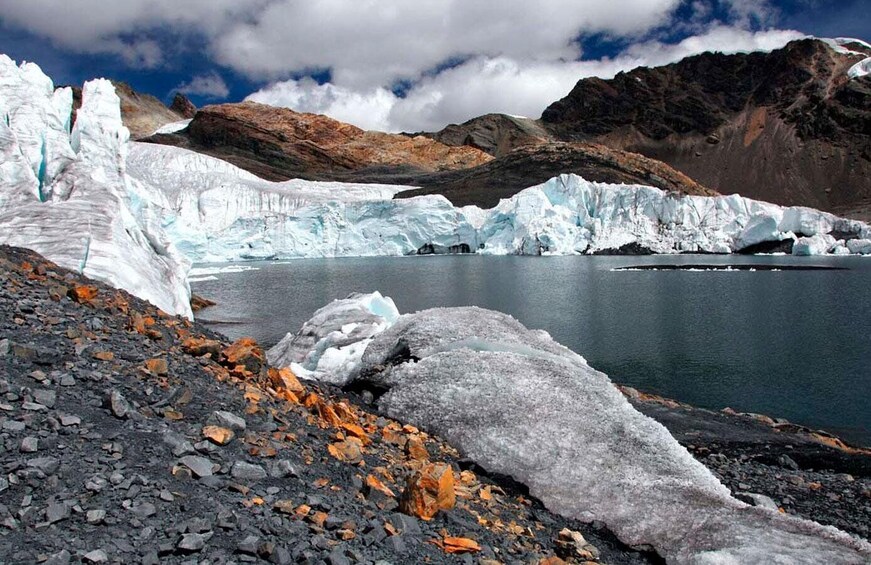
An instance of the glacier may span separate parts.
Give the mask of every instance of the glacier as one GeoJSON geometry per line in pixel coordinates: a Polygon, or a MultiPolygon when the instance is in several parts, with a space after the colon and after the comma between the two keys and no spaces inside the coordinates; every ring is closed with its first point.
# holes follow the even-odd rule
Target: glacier
{"type": "Polygon", "coordinates": [[[176,248],[161,227],[161,211],[149,205],[150,200],[143,192],[153,191],[126,175],[126,165],[129,131],[122,125],[119,99],[111,83],[103,78],[84,84],[82,106],[78,111],[75,125],[71,127],[72,91],[68,88],[55,90],[52,82],[35,64],[27,63],[18,66],[8,56],[0,55],[0,170],[0,243],[30,248],[58,264],[128,291],[169,313],[192,317],[189,286],[186,277],[190,263],[176,248]]]}
{"type": "Polygon", "coordinates": [[[133,143],[127,161],[129,174],[151,190],[153,204],[162,210],[162,225],[173,242],[194,262],[215,262],[244,260],[471,252],[485,254],[590,254],[636,244],[655,253],[732,253],[760,243],[818,237],[826,239],[810,247],[799,245],[797,254],[850,254],[861,248],[846,242],[871,239],[869,225],[805,207],[783,207],[734,195],[711,197],[681,195],[646,186],[594,183],[572,174],[558,176],[540,185],[526,189],[488,210],[472,206],[457,208],[440,195],[395,199],[395,195],[414,187],[293,180],[279,183],[268,182],[217,159],[180,148],[133,143]]]}
{"type": "Polygon", "coordinates": [[[379,393],[378,408],[389,416],[438,434],[489,471],[506,474],[521,482],[551,510],[583,521],[602,521],[628,545],[650,545],[671,564],[791,563],[859,564],[871,561],[871,545],[836,529],[740,502],[660,424],[636,411],[605,375],[591,368],[581,356],[555,342],[545,331],[530,330],[508,315],[474,307],[433,309],[397,317],[383,308],[384,296],[374,294],[352,296],[323,307],[297,334],[291,334],[268,353],[270,360],[290,362],[336,355],[343,358],[355,344],[366,344],[363,356],[353,363],[333,364],[327,383],[367,387],[379,393]],[[357,324],[368,328],[357,336],[342,329],[357,324]]]}

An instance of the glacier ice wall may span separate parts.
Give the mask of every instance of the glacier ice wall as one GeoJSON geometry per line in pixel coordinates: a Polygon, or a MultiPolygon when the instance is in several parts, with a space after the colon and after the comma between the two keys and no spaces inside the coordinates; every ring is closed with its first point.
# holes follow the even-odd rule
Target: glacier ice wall
{"type": "Polygon", "coordinates": [[[730,253],[763,242],[774,242],[819,236],[813,245],[797,246],[800,254],[849,254],[862,246],[846,245],[846,241],[871,239],[869,226],[805,207],[786,208],[737,196],[703,197],[668,193],[653,187],[589,182],[575,175],[563,175],[522,191],[487,211],[473,206],[456,208],[440,195],[393,200],[393,196],[412,187],[294,181],[272,184],[222,161],[179,148],[133,143],[127,163],[129,171],[162,210],[162,223],[174,242],[195,262],[273,258],[399,255],[448,252],[476,252],[486,254],[581,254],[619,248],[634,243],[657,253],[703,252],[730,253]]]}
{"type": "MultiPolygon", "coordinates": [[[[368,343],[359,365],[338,367],[328,382],[347,384],[350,380],[385,392],[377,403],[389,415],[439,434],[489,471],[506,474],[521,482],[551,510],[578,519],[603,521],[628,545],[651,545],[671,563],[691,564],[786,563],[859,564],[871,560],[871,545],[835,529],[740,502],[677,442],[662,425],[636,411],[603,373],[593,370],[583,358],[552,340],[546,332],[529,330],[510,316],[473,307],[428,310],[400,317],[374,336],[368,334],[359,341],[368,343]]],[[[340,327],[369,322],[372,315],[357,296],[328,305],[306,324],[298,337],[330,335],[340,327]]],[[[354,344],[346,332],[345,338],[324,350],[324,340],[296,341],[295,359],[306,358],[306,344],[320,357],[350,349],[354,344]]]]}
{"type": "Polygon", "coordinates": [[[74,127],[70,129],[72,93],[68,88],[55,90],[51,81],[36,65],[29,63],[18,66],[6,56],[0,54],[0,113],[4,118],[0,123],[0,243],[30,248],[62,266],[124,289],[170,313],[191,317],[189,288],[185,277],[190,263],[173,245],[160,226],[162,213],[142,197],[142,186],[125,174],[129,132],[121,122],[120,101],[108,80],[89,81],[83,88],[83,102],[74,127]]]}

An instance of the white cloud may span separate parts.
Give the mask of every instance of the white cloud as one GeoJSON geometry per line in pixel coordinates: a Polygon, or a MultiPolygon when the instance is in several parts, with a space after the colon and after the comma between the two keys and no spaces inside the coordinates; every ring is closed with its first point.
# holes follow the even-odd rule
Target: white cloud
{"type": "Polygon", "coordinates": [[[200,95],[208,98],[219,99],[227,98],[229,94],[229,90],[225,82],[221,76],[214,72],[209,74],[196,76],[188,82],[180,85],[175,89],[182,94],[200,95]]]}
{"type": "Polygon", "coordinates": [[[668,44],[652,41],[632,45],[615,58],[588,61],[524,62],[505,57],[476,57],[458,66],[421,80],[401,98],[382,88],[356,89],[329,84],[319,85],[310,80],[278,82],[250,96],[252,100],[305,112],[322,113],[364,128],[391,131],[432,131],[440,129],[449,123],[457,123],[485,113],[498,112],[537,118],[550,103],[566,95],[579,79],[587,77],[612,78],[616,73],[640,66],[655,66],[670,63],[700,52],[714,50],[730,53],[758,50],[772,50],[804,35],[797,32],[777,30],[754,32],[723,26],[716,26],[701,35],[690,37],[676,44],[668,44]]]}

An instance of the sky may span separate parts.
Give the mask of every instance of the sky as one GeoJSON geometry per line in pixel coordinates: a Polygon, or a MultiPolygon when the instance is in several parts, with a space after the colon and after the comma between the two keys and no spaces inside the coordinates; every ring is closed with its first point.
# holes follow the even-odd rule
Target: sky
{"type": "Polygon", "coordinates": [[[0,53],[39,64],[57,85],[80,84],[91,78],[106,77],[127,82],[136,90],[169,101],[176,91],[187,94],[196,105],[246,100],[320,113],[366,128],[387,131],[433,131],[492,111],[537,118],[550,103],[566,95],[580,78],[592,76],[607,78],[635,67],[666,64],[703,51],[735,52],[774,49],[803,36],[871,38],[871,18],[864,0],[296,0],[0,0],[0,53]]]}

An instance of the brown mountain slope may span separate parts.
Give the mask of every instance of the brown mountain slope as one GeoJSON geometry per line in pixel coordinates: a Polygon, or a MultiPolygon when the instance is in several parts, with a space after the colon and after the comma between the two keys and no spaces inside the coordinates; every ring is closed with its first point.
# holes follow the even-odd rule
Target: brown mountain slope
{"type": "Polygon", "coordinates": [[[551,142],[520,147],[483,165],[470,169],[430,175],[417,182],[424,188],[399,194],[396,198],[406,198],[423,194],[442,194],[457,206],[472,204],[487,208],[496,205],[500,199],[510,197],[525,188],[539,184],[562,173],[575,173],[591,181],[655,186],[664,190],[697,195],[716,195],[717,193],[697,183],[685,175],[662,163],[635,153],[611,149],[600,144],[551,142]]]}
{"type": "MultiPolygon", "coordinates": [[[[733,193],[783,204],[800,204],[826,209],[843,208],[871,197],[871,76],[849,80],[846,70],[869,54],[839,54],[822,41],[808,39],[793,42],[774,52],[731,55],[707,53],[659,68],[639,68],[606,81],[594,78],[581,80],[568,96],[545,109],[540,123],[558,139],[595,141],[613,147],[637,152],[672,165],[697,181],[723,193],[733,193]]],[[[851,44],[852,49],[864,49],[859,44],[851,44]]]]}
{"type": "Polygon", "coordinates": [[[467,145],[478,148],[493,156],[498,157],[506,155],[518,147],[522,147],[541,144],[552,140],[551,134],[541,126],[538,120],[502,114],[487,114],[472,119],[462,124],[451,124],[439,132],[423,134],[451,146],[467,145]]]}
{"type": "Polygon", "coordinates": [[[312,180],[353,180],[363,182],[405,182],[422,173],[469,168],[485,163],[492,157],[473,147],[451,147],[422,136],[412,137],[364,130],[321,115],[298,113],[291,110],[249,102],[205,107],[197,113],[189,127],[180,134],[155,136],[148,141],[178,145],[209,154],[228,161],[269,180],[300,178],[312,180]]]}

